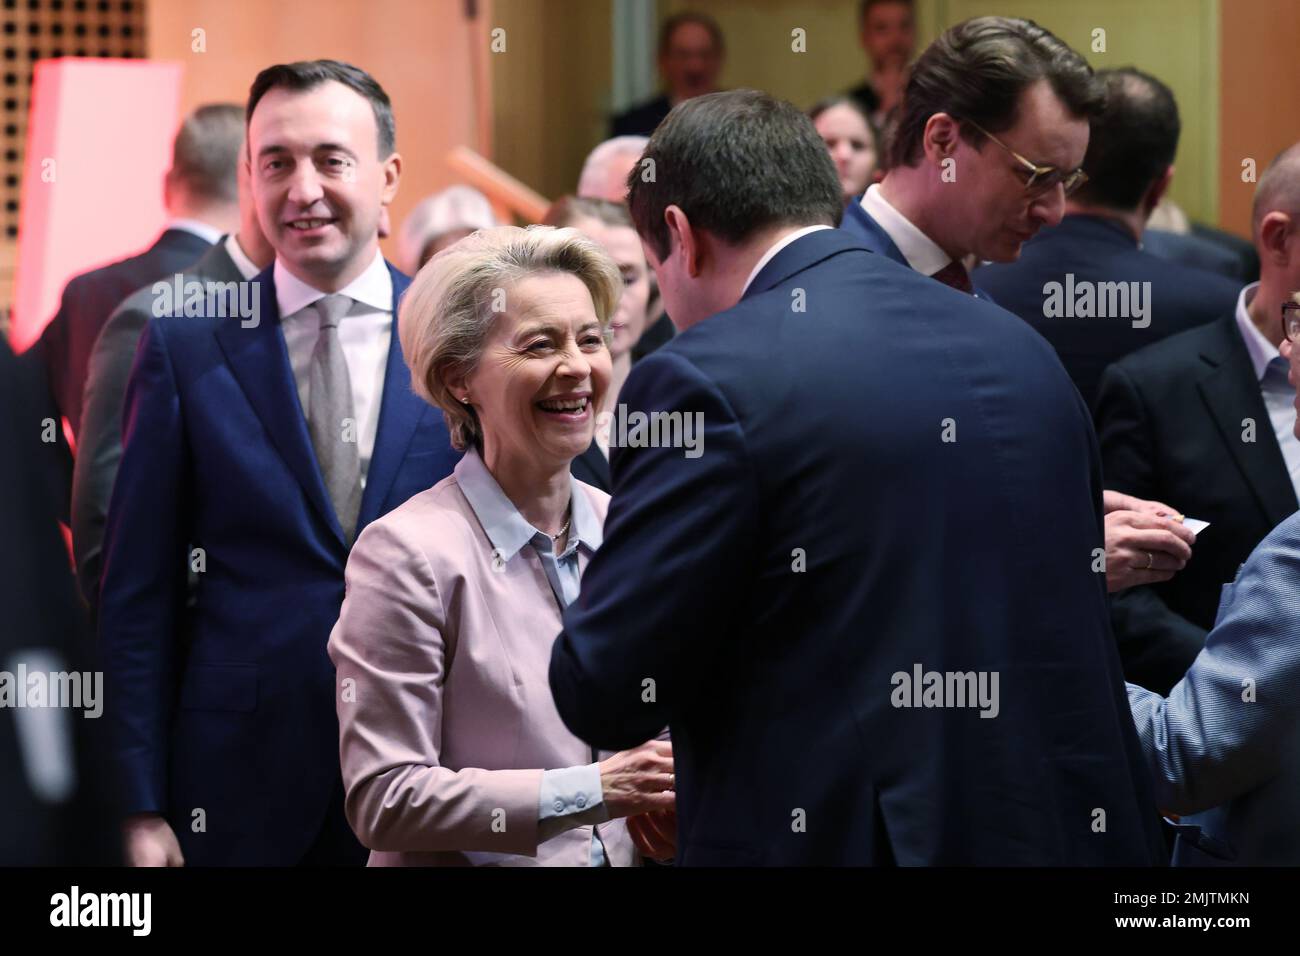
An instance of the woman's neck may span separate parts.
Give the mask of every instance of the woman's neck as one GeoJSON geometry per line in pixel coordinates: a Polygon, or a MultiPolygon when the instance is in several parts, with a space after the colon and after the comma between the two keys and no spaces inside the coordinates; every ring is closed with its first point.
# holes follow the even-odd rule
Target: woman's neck
{"type": "Polygon", "coordinates": [[[556,534],[564,524],[569,510],[571,489],[569,468],[567,464],[555,468],[515,455],[485,442],[483,462],[506,496],[532,526],[548,534],[556,534]]]}

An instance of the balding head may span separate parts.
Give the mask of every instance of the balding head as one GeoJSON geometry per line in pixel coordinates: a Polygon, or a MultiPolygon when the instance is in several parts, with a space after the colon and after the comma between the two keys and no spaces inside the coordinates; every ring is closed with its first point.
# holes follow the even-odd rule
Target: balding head
{"type": "Polygon", "coordinates": [[[1300,143],[1296,143],[1281,152],[1266,169],[1260,179],[1255,192],[1252,217],[1252,238],[1258,244],[1261,223],[1270,212],[1281,212],[1294,219],[1300,218],[1300,143]]]}
{"type": "Polygon", "coordinates": [[[606,140],[594,148],[585,160],[580,176],[576,193],[577,197],[601,199],[621,203],[626,200],[628,175],[641,156],[649,141],[648,137],[628,135],[606,140]]]}

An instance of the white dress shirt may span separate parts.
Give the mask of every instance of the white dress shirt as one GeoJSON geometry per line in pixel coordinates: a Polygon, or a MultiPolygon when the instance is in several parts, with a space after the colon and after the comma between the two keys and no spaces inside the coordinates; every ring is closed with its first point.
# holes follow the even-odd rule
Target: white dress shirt
{"type": "Polygon", "coordinates": [[[1296,494],[1300,499],[1300,442],[1293,433],[1297,412],[1294,404],[1296,392],[1287,379],[1289,364],[1280,354],[1278,346],[1265,337],[1251,319],[1248,308],[1260,284],[1256,282],[1244,288],[1239,296],[1236,311],[1237,324],[1249,354],[1269,418],[1296,494]]]}
{"type": "Polygon", "coordinates": [[[831,228],[826,225],[813,225],[795,231],[776,241],[765,253],[754,267],[741,290],[741,296],[743,297],[749,286],[765,266],[783,249],[798,239],[810,233],[831,228]]]}
{"type": "Polygon", "coordinates": [[[243,251],[237,240],[236,235],[232,233],[226,237],[224,244],[225,250],[234,263],[237,269],[245,280],[250,280],[262,271],[260,270],[243,251]]]}
{"type": "Polygon", "coordinates": [[[210,244],[214,245],[222,238],[222,231],[204,222],[198,220],[185,218],[175,218],[168,221],[164,227],[164,231],[173,229],[187,232],[199,237],[210,244]]]}
{"type": "Polygon", "coordinates": [[[913,270],[925,276],[933,276],[953,261],[938,245],[894,207],[883,197],[879,184],[873,184],[867,190],[861,200],[862,207],[880,226],[897,247],[913,270]]]}
{"type": "MultiPolygon", "coordinates": [[[[353,299],[352,306],[339,325],[338,333],[350,377],[356,421],[362,488],[365,483],[376,437],[393,324],[391,276],[381,253],[377,249],[374,259],[364,272],[337,293],[353,299]]],[[[304,417],[310,407],[309,372],[312,357],[320,331],[318,314],[310,306],[328,294],[312,287],[296,277],[277,258],[273,273],[282,329],[304,417]]]]}

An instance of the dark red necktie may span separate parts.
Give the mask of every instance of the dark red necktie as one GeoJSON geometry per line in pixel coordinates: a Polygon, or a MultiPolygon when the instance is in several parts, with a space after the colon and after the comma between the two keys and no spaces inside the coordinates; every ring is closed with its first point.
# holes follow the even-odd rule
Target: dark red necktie
{"type": "Polygon", "coordinates": [[[931,277],[959,291],[973,295],[974,289],[967,270],[959,260],[953,260],[931,277]]]}

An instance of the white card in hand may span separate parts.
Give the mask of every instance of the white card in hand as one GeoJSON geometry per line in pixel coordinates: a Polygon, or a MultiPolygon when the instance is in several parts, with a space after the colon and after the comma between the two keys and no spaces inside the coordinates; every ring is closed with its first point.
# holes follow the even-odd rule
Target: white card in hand
{"type": "Polygon", "coordinates": [[[1202,520],[1184,516],[1183,524],[1191,530],[1194,535],[1198,535],[1203,530],[1211,523],[1202,520]]]}

